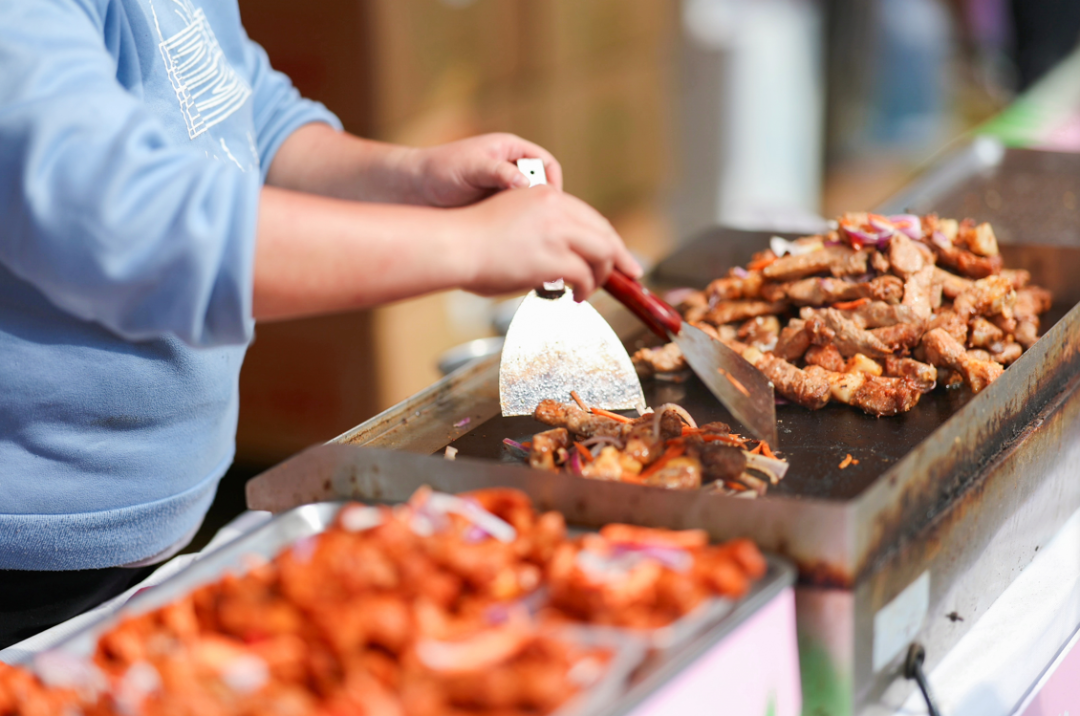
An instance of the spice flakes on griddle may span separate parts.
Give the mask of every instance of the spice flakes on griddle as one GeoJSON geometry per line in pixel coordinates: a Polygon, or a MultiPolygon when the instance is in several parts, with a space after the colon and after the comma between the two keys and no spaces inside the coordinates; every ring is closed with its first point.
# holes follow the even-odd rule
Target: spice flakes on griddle
{"type": "MultiPolygon", "coordinates": [[[[1051,293],[1030,283],[1029,272],[1004,268],[991,225],[914,215],[883,216],[849,212],[829,234],[787,241],[774,236],[769,249],[756,254],[746,268],[736,267],[701,291],[684,292],[679,308],[686,320],[734,349],[769,377],[780,397],[810,409],[820,409],[831,401],[848,404],[876,417],[909,412],[931,389],[965,386],[976,394],[990,384],[1037,339],[1041,315],[1051,308],[1051,293]]],[[[640,350],[632,357],[641,376],[677,380],[686,374],[686,363],[675,343],[640,350]]]]}

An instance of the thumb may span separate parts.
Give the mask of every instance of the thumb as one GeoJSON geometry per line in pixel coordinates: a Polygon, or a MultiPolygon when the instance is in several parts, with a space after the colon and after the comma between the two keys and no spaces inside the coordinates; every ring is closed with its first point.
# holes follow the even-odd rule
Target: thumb
{"type": "Polygon", "coordinates": [[[504,189],[521,188],[528,187],[530,183],[528,178],[519,170],[515,164],[508,162],[501,162],[494,168],[495,179],[494,183],[496,188],[504,189]]]}

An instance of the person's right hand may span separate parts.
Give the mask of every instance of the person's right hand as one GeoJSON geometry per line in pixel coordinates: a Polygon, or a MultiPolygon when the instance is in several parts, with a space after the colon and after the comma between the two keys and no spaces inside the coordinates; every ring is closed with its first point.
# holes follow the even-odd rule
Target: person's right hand
{"type": "Polygon", "coordinates": [[[462,229],[461,251],[454,258],[462,270],[461,288],[482,295],[497,295],[539,287],[543,283],[561,278],[573,287],[576,300],[582,301],[605,282],[614,267],[637,279],[643,271],[608,221],[583,201],[548,186],[537,187],[506,190],[472,206],[455,210],[462,229]]]}

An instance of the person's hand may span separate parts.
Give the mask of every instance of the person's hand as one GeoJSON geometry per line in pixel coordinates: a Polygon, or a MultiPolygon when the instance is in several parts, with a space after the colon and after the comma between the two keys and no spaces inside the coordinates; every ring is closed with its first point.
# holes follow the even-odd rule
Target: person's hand
{"type": "Polygon", "coordinates": [[[558,189],[562,188],[561,166],[552,155],[541,147],[511,134],[496,132],[429,148],[415,150],[415,192],[423,203],[438,207],[457,207],[472,204],[499,191],[530,186],[528,180],[516,166],[516,160],[524,158],[539,158],[544,162],[548,183],[558,189]]]}
{"type": "Polygon", "coordinates": [[[460,252],[453,258],[461,270],[462,288],[483,295],[496,295],[537,287],[546,282],[562,278],[573,287],[576,300],[583,300],[605,282],[614,266],[636,279],[643,272],[608,221],[583,201],[550,187],[538,187],[505,191],[472,206],[456,210],[461,233],[460,252]]]}

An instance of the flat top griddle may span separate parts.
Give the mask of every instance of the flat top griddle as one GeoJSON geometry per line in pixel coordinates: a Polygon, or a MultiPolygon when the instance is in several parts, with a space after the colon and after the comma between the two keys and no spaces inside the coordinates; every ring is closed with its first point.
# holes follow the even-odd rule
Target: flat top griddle
{"type": "MultiPolygon", "coordinates": [[[[833,404],[814,412],[792,404],[777,406],[779,445],[774,447],[791,463],[787,475],[768,494],[836,500],[852,500],[974,397],[967,389],[932,390],[909,413],[879,419],[845,405],[833,404]],[[848,453],[859,462],[840,470],[839,465],[848,453]]],[[[730,267],[747,263],[754,252],[764,249],[773,233],[718,229],[703,234],[662,262],[651,275],[653,285],[704,287],[711,279],[725,275],[730,267]]],[[[505,418],[497,415],[450,443],[463,456],[517,463],[523,462],[523,453],[502,443],[504,437],[522,442],[548,427],[529,417],[505,418]]],[[[1055,293],[1055,307],[1043,319],[1043,334],[1079,299],[1076,289],[1061,283],[1060,272],[1046,272],[1046,253],[1063,259],[1080,271],[1080,251],[1062,248],[1022,247],[1003,247],[1006,266],[1033,270],[1033,281],[1049,288],[1055,293]]],[[[738,431],[738,424],[694,375],[681,384],[647,378],[642,384],[648,406],[656,407],[672,401],[686,408],[698,423],[724,421],[738,431]]],[[[626,343],[629,350],[657,343],[645,330],[626,343]]]]}

